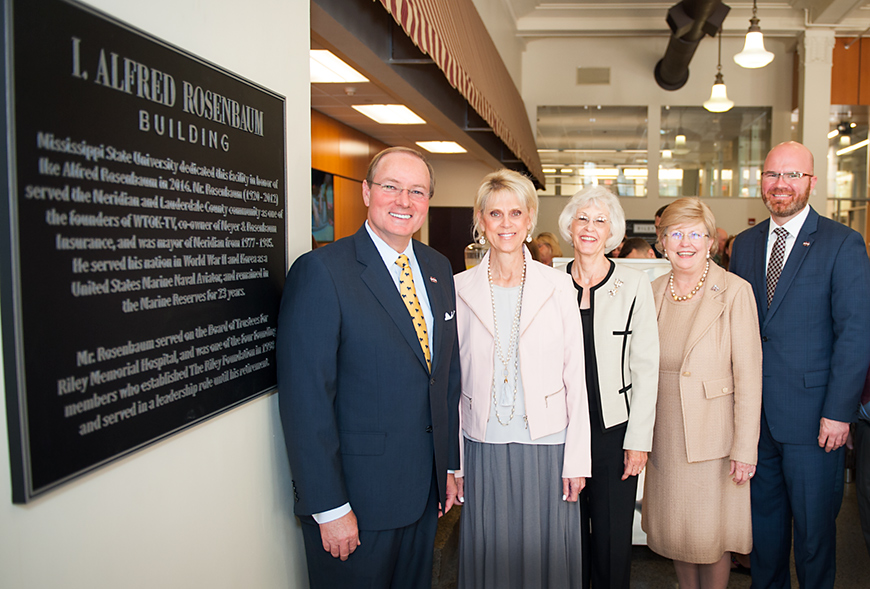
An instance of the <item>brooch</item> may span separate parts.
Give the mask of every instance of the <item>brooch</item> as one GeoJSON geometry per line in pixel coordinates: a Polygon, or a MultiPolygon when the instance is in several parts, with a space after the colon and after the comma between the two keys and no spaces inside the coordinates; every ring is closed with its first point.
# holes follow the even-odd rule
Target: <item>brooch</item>
{"type": "Polygon", "coordinates": [[[712,291],[717,292],[721,289],[720,288],[717,284],[714,284],[711,288],[712,291]]]}
{"type": "Polygon", "coordinates": [[[608,291],[608,294],[612,297],[616,295],[619,289],[623,284],[624,283],[620,279],[616,279],[614,283],[614,287],[608,291]]]}

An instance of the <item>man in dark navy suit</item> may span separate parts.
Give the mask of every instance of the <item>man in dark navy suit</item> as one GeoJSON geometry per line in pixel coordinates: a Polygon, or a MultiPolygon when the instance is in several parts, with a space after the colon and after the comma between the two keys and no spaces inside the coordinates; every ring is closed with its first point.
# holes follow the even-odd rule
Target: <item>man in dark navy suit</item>
{"type": "Polygon", "coordinates": [[[844,446],[870,361],[870,305],[866,302],[870,287],[870,262],[861,236],[850,228],[818,215],[807,203],[815,182],[812,153],[801,144],[790,142],[778,145],[766,157],[761,183],[762,197],[772,218],[740,234],[734,242],[730,270],[752,283],[756,295],[763,354],[763,406],[757,470],[751,481],[753,544],[751,563],[753,588],[790,587],[789,557],[793,532],[796,569],[800,586],[815,589],[834,587],[836,518],[843,498],[844,446]]]}
{"type": "Polygon", "coordinates": [[[454,290],[451,267],[445,257],[411,238],[425,221],[434,187],[432,168],[421,153],[407,148],[389,148],[374,157],[362,186],[363,200],[368,209],[367,221],[356,234],[299,257],[290,269],[280,309],[278,335],[278,374],[280,411],[293,479],[296,512],[302,527],[312,588],[380,587],[407,588],[430,587],[436,519],[454,504],[456,488],[452,471],[459,468],[458,406],[460,390],[454,290]]]}

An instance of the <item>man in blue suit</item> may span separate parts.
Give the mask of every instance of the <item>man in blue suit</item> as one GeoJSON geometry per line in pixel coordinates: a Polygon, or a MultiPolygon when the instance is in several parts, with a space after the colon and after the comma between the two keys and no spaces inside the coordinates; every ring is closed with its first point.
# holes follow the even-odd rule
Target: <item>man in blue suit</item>
{"type": "Polygon", "coordinates": [[[378,587],[407,588],[430,587],[436,518],[450,509],[457,493],[452,471],[459,468],[458,406],[460,390],[454,290],[450,264],[444,256],[411,238],[424,223],[435,182],[431,167],[420,152],[405,148],[389,148],[373,158],[362,187],[368,220],[356,234],[299,257],[289,271],[279,314],[278,357],[279,406],[293,479],[295,511],[302,524],[311,586],[315,588],[378,587]]]}
{"type": "Polygon", "coordinates": [[[762,197],[772,218],[741,233],[734,242],[730,270],[752,283],[756,295],[763,354],[763,406],[757,470],[751,482],[753,545],[751,560],[753,588],[790,587],[789,558],[793,525],[795,561],[800,586],[817,589],[834,587],[836,518],[843,497],[844,446],[870,360],[870,305],[866,304],[870,287],[870,262],[861,236],[850,228],[820,216],[807,203],[815,182],[812,153],[799,143],[790,142],[777,145],[766,157],[761,183],[762,197]]]}

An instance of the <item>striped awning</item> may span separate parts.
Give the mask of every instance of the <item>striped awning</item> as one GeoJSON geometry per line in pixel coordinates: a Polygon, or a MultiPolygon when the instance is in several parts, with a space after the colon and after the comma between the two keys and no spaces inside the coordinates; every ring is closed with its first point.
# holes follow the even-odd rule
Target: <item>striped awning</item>
{"type": "Polygon", "coordinates": [[[503,143],[515,154],[543,186],[545,181],[533,134],[522,99],[488,32],[471,0],[379,0],[414,43],[436,63],[452,86],[457,89],[474,109],[490,126],[503,143]]]}

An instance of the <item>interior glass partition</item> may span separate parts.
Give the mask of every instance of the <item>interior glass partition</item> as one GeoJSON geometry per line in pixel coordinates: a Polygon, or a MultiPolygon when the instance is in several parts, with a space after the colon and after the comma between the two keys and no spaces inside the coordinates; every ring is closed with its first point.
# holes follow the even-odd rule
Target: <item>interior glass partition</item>
{"type": "Polygon", "coordinates": [[[648,169],[647,145],[648,127],[647,106],[539,106],[537,113],[537,143],[547,182],[547,189],[541,195],[571,195],[589,185],[606,185],[621,197],[643,197],[647,195],[648,169]]]}
{"type": "Polygon", "coordinates": [[[831,110],[828,159],[828,216],[856,230],[866,238],[868,234],[868,161],[870,157],[868,143],[868,107],[834,105],[831,110]]]}
{"type": "Polygon", "coordinates": [[[669,197],[695,196],[706,197],[736,197],[745,198],[760,197],[759,181],[764,159],[770,148],[771,122],[771,107],[735,107],[725,113],[712,113],[700,107],[664,106],[661,112],[660,145],[661,149],[658,176],[659,195],[669,197]]]}

